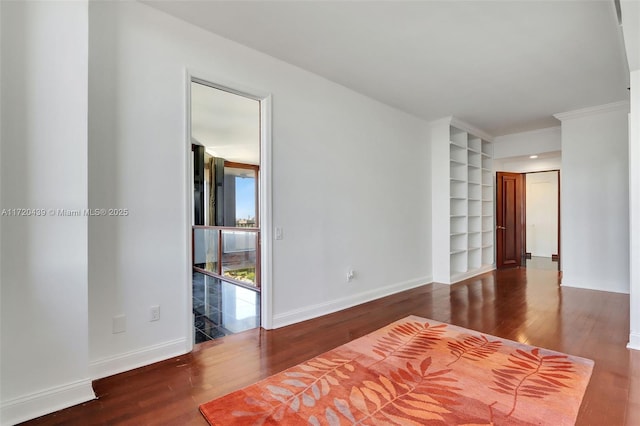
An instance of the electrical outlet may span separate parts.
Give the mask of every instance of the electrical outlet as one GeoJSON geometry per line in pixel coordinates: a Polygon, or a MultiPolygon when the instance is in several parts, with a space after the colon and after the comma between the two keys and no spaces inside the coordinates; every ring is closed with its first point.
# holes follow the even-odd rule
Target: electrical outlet
{"type": "Polygon", "coordinates": [[[351,269],[348,269],[347,274],[347,282],[351,282],[355,277],[355,271],[351,269]]]}
{"type": "Polygon", "coordinates": [[[115,334],[122,333],[126,331],[126,316],[124,315],[118,315],[113,317],[112,322],[112,333],[115,334]]]}
{"type": "Polygon", "coordinates": [[[159,305],[155,305],[150,307],[150,321],[156,321],[160,320],[160,307],[159,305]]]}

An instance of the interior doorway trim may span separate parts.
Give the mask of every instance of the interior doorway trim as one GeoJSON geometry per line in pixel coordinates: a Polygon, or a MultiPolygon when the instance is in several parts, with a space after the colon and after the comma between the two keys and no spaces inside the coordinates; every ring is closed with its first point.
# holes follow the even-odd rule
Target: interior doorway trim
{"type": "Polygon", "coordinates": [[[522,255],[520,266],[525,266],[526,259],[531,257],[526,248],[527,232],[527,225],[526,208],[527,204],[526,189],[526,182],[527,176],[540,173],[548,173],[553,172],[557,173],[557,240],[556,253],[551,253],[552,260],[557,261],[558,270],[561,274],[562,269],[561,226],[561,208],[562,204],[561,189],[561,169],[549,169],[547,170],[523,171],[510,172],[496,171],[496,210],[495,214],[496,218],[496,249],[495,256],[497,269],[499,265],[500,252],[498,246],[498,231],[504,224],[499,222],[500,215],[498,211],[499,207],[498,198],[498,182],[500,173],[504,173],[518,175],[522,176],[522,200],[518,202],[522,204],[522,223],[520,227],[520,251],[522,255]]]}
{"type": "MultiPolygon", "coordinates": [[[[259,207],[260,227],[261,263],[261,305],[260,309],[261,327],[268,329],[273,328],[272,301],[272,278],[273,274],[272,255],[272,104],[272,95],[266,91],[260,90],[199,71],[185,69],[185,91],[186,95],[185,114],[185,140],[183,149],[185,170],[184,182],[185,200],[185,231],[186,257],[185,282],[191,283],[193,262],[191,250],[192,244],[191,220],[193,203],[191,149],[191,83],[194,82],[258,101],[260,106],[260,167],[259,182],[260,200],[259,207]]],[[[188,285],[185,301],[186,333],[187,338],[193,333],[192,302],[192,286],[188,285]]],[[[193,349],[193,339],[186,338],[188,353],[193,349]]]]}

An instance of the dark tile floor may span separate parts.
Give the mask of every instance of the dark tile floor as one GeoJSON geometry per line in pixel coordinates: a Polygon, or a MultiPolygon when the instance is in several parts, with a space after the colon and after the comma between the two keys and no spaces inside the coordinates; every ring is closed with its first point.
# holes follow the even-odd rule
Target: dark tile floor
{"type": "Polygon", "coordinates": [[[193,281],[194,343],[199,343],[260,326],[260,293],[198,272],[193,272],[193,281]]]}

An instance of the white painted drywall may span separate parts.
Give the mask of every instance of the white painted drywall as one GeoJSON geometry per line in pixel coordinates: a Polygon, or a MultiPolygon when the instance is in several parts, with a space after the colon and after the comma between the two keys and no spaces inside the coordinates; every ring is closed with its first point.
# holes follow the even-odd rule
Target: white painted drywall
{"type": "Polygon", "coordinates": [[[640,70],[640,3],[635,0],[622,0],[620,3],[622,15],[622,26],[626,56],[631,74],[632,72],[640,70]]]}
{"type": "Polygon", "coordinates": [[[629,292],[629,179],[627,103],[605,106],[555,115],[562,120],[561,228],[563,279],[561,285],[625,293],[629,292]]]}
{"type": "Polygon", "coordinates": [[[640,303],[640,3],[632,0],[623,0],[621,4],[622,12],[622,24],[625,46],[630,72],[630,88],[629,140],[630,202],[630,251],[629,255],[630,263],[630,329],[629,348],[640,350],[640,303]]]}
{"type": "Polygon", "coordinates": [[[177,343],[192,338],[185,335],[187,298],[185,225],[189,219],[184,208],[188,190],[185,181],[185,71],[215,83],[256,88],[259,93],[273,93],[273,223],[284,230],[284,239],[273,243],[273,301],[274,325],[279,326],[336,310],[376,297],[431,281],[430,218],[430,177],[426,123],[317,76],[192,26],[137,2],[92,2],[90,6],[89,175],[89,204],[93,207],[127,207],[131,213],[127,218],[94,219],[89,222],[89,254],[90,357],[95,375],[130,368],[135,363],[145,363],[170,352],[154,351],[157,347],[178,348],[177,343]],[[127,314],[127,332],[111,334],[113,315],[127,314]],[[148,306],[161,304],[162,320],[148,322],[148,306]],[[347,268],[355,269],[355,279],[347,284],[347,268]]]}
{"type": "Polygon", "coordinates": [[[1,424],[11,424],[94,398],[88,371],[87,218],[83,215],[68,217],[57,216],[50,211],[60,209],[80,210],[87,207],[87,126],[88,6],[86,1],[71,2],[1,2],[1,104],[1,208],[6,210],[2,216],[1,263],[2,304],[1,313],[1,424]],[[15,216],[11,209],[45,209],[46,216],[15,216]]]}
{"type": "Polygon", "coordinates": [[[630,228],[629,232],[630,240],[629,260],[630,264],[630,330],[629,347],[640,351],[640,307],[640,69],[636,69],[630,74],[631,86],[631,101],[629,119],[629,166],[630,178],[629,182],[630,212],[630,228]]]}
{"type": "Polygon", "coordinates": [[[527,132],[515,133],[495,138],[493,149],[494,154],[493,167],[494,171],[521,173],[538,172],[552,170],[559,170],[561,166],[560,126],[527,132]],[[530,155],[539,155],[536,159],[529,158],[530,155]]]}
{"type": "Polygon", "coordinates": [[[494,161],[499,159],[551,152],[556,152],[561,150],[561,135],[560,126],[531,131],[512,134],[496,137],[493,144],[494,154],[494,161]]]}
{"type": "Polygon", "coordinates": [[[450,259],[451,241],[450,217],[451,212],[450,203],[450,149],[449,144],[451,119],[447,118],[430,123],[430,153],[432,190],[431,235],[433,266],[433,277],[435,282],[444,283],[449,283],[451,279],[451,263],[450,259]]]}
{"type": "Polygon", "coordinates": [[[551,153],[547,153],[542,157],[535,159],[531,159],[527,156],[506,158],[494,160],[494,171],[501,171],[519,173],[524,173],[541,172],[561,169],[562,155],[560,151],[551,153]]]}
{"type": "Polygon", "coordinates": [[[526,175],[526,251],[535,256],[551,258],[553,254],[558,254],[558,171],[550,171],[552,172],[530,173],[526,175]]]}
{"type": "Polygon", "coordinates": [[[513,134],[496,137],[494,141],[494,158],[493,165],[495,171],[501,171],[523,173],[556,170],[561,169],[561,139],[560,126],[532,131],[513,134]],[[536,159],[529,158],[530,155],[539,155],[536,159]]]}

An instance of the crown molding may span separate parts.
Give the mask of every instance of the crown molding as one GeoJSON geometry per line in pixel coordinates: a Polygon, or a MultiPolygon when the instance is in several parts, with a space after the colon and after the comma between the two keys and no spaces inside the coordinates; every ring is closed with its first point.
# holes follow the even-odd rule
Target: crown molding
{"type": "Polygon", "coordinates": [[[587,117],[593,115],[601,114],[611,112],[624,110],[628,112],[630,107],[630,102],[626,100],[597,106],[570,111],[554,114],[553,116],[557,119],[561,121],[571,119],[587,117]]]}
{"type": "Polygon", "coordinates": [[[493,143],[494,137],[486,132],[474,126],[455,117],[451,117],[451,124],[456,127],[466,131],[476,136],[491,142],[493,143]]]}

